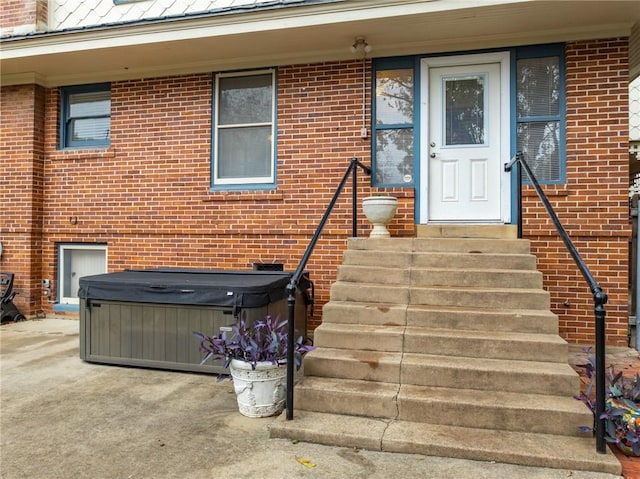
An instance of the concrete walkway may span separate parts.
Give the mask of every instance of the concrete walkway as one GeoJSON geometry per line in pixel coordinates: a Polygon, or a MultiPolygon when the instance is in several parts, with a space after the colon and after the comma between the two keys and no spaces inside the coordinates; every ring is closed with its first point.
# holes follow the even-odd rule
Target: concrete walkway
{"type": "Polygon", "coordinates": [[[268,439],[268,427],[277,418],[249,419],[238,414],[232,387],[228,381],[218,383],[209,375],[119,367],[86,363],[79,359],[79,321],[72,319],[47,318],[0,326],[0,477],[4,479],[32,478],[61,479],[166,479],[235,478],[268,479],[313,478],[386,479],[398,477],[452,479],[516,479],[614,479],[612,475],[401,454],[374,452],[272,439],[268,439]]]}

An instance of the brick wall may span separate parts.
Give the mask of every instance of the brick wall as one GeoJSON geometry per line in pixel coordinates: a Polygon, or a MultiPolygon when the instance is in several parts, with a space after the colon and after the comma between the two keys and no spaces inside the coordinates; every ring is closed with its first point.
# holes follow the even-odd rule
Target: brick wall
{"type": "MultiPolygon", "coordinates": [[[[606,327],[611,344],[627,345],[629,240],[630,236],[628,193],[628,39],[606,40],[569,43],[566,48],[567,132],[567,184],[555,187],[549,186],[544,187],[556,212],[597,280],[608,295],[606,327]]],[[[559,315],[561,335],[569,341],[579,343],[592,343],[594,336],[594,319],[592,295],[549,220],[534,191],[525,191],[523,223],[525,235],[532,240],[533,251],[538,258],[538,267],[544,274],[545,288],[550,291],[553,311],[559,315]]]]}
{"type": "Polygon", "coordinates": [[[3,156],[1,197],[2,213],[0,217],[0,240],[3,244],[3,252],[0,258],[0,270],[15,273],[14,291],[20,292],[15,301],[20,309],[30,314],[35,314],[41,311],[40,283],[42,263],[40,254],[42,238],[44,153],[43,148],[44,114],[44,89],[33,85],[14,87],[3,87],[0,104],[1,117],[0,128],[0,144],[3,156]]]}
{"type": "MultiPolygon", "coordinates": [[[[7,194],[20,198],[16,212],[2,218],[2,238],[10,237],[1,266],[21,272],[26,278],[20,286],[27,290],[22,299],[36,312],[41,278],[57,278],[57,245],[62,242],[108,243],[108,271],[159,266],[247,269],[255,262],[278,262],[294,270],[353,155],[370,164],[370,140],[359,137],[362,124],[362,62],[348,61],[284,67],[278,69],[278,188],[272,191],[210,192],[211,99],[212,77],[205,74],[112,83],[112,135],[109,149],[57,151],[59,91],[19,87],[2,88],[3,127],[0,146],[11,152],[10,168],[30,175],[27,183],[12,177],[7,194]],[[26,234],[37,216],[39,170],[44,169],[42,212],[43,244],[32,243],[26,234]],[[41,125],[38,103],[45,112],[44,163],[37,154],[39,133],[23,135],[24,125],[41,125]]],[[[567,48],[567,185],[545,187],[557,211],[595,275],[609,295],[607,330],[612,344],[626,344],[628,263],[627,150],[627,72],[626,39],[570,43],[567,48]]],[[[525,235],[530,238],[552,300],[552,308],[560,317],[561,335],[573,342],[593,341],[593,308],[590,294],[533,193],[525,191],[525,235]]],[[[351,229],[350,183],[329,220],[308,267],[316,284],[317,306],[310,326],[319,325],[321,306],[325,303],[351,229]]],[[[413,236],[413,189],[391,189],[400,199],[399,211],[390,227],[393,236],[413,236]]],[[[369,180],[359,172],[359,196],[370,194],[369,180]]],[[[360,234],[367,234],[364,217],[360,214],[360,234]]],[[[367,65],[366,85],[370,84],[370,65],[367,65]]],[[[366,88],[366,103],[370,105],[370,91],[366,88]]],[[[52,306],[45,301],[42,307],[50,312],[52,306]]]]}
{"type": "MultiPolygon", "coordinates": [[[[362,119],[362,65],[359,61],[280,68],[278,72],[278,189],[272,191],[210,192],[211,78],[209,74],[112,83],[112,144],[108,150],[56,151],[58,91],[52,89],[47,97],[46,166],[46,210],[43,275],[56,278],[56,245],[60,242],[103,242],[108,244],[108,270],[163,266],[237,269],[250,269],[253,262],[281,262],[287,270],[295,269],[352,157],[356,156],[369,164],[369,140],[360,138],[362,119]]],[[[347,237],[351,236],[350,186],[341,198],[308,265],[317,288],[319,305],[326,302],[347,237]]],[[[413,232],[412,205],[406,203],[394,226],[397,234],[413,232]]],[[[360,173],[360,194],[370,191],[368,180],[360,173]]],[[[311,326],[319,324],[321,307],[317,307],[311,326]]],[[[368,228],[360,215],[361,232],[368,228]]]]}
{"type": "Polygon", "coordinates": [[[0,10],[0,36],[22,35],[33,32],[46,30],[48,22],[48,0],[2,0],[2,4],[0,10]]]}

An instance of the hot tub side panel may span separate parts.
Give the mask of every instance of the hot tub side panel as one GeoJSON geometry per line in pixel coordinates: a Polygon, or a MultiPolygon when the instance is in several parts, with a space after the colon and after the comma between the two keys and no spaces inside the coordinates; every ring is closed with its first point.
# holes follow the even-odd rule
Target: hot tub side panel
{"type": "MultiPolygon", "coordinates": [[[[209,361],[200,365],[203,355],[198,349],[199,341],[193,332],[211,335],[219,333],[223,327],[231,327],[235,321],[232,308],[205,306],[123,302],[94,299],[80,302],[80,358],[90,362],[209,373],[228,373],[221,361],[209,361]]],[[[241,309],[239,313],[252,322],[262,319],[266,314],[287,316],[287,301],[285,299],[260,307],[241,309]]],[[[307,308],[304,296],[298,293],[294,318],[296,334],[306,336],[307,308]]]]}
{"type": "Polygon", "coordinates": [[[200,365],[203,355],[198,349],[199,341],[193,332],[212,334],[219,332],[221,327],[232,325],[234,320],[230,309],[182,305],[173,305],[93,300],[88,304],[81,302],[80,314],[81,328],[80,334],[81,340],[80,357],[86,361],[103,363],[199,372],[226,373],[221,362],[210,362],[200,365]]]}

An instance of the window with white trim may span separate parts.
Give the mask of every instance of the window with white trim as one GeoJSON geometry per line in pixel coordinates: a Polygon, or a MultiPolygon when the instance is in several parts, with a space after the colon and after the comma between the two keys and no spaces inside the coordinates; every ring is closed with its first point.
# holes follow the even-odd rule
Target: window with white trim
{"type": "Polygon", "coordinates": [[[276,116],[275,83],[275,71],[271,69],[246,73],[224,73],[215,75],[215,94],[214,107],[212,187],[233,187],[238,185],[256,187],[273,187],[275,183],[275,120],[276,116]]]}
{"type": "Polygon", "coordinates": [[[96,84],[68,87],[62,87],[60,91],[61,110],[60,135],[60,148],[73,148],[104,147],[109,146],[110,142],[111,87],[109,83],[96,84]]]}
{"type": "Polygon", "coordinates": [[[75,244],[60,244],[58,250],[59,264],[58,302],[61,304],[79,304],[78,294],[79,282],[81,277],[107,273],[107,245],[103,244],[75,244]]]}

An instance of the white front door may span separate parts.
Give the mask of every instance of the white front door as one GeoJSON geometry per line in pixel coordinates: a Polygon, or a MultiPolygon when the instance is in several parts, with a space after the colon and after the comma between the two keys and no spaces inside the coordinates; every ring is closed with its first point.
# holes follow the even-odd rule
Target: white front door
{"type": "Polygon", "coordinates": [[[509,161],[508,107],[508,54],[503,53],[432,59],[424,59],[422,66],[422,92],[421,173],[420,222],[478,222],[487,223],[506,222],[509,218],[509,176],[503,172],[503,164],[509,161]]]}

